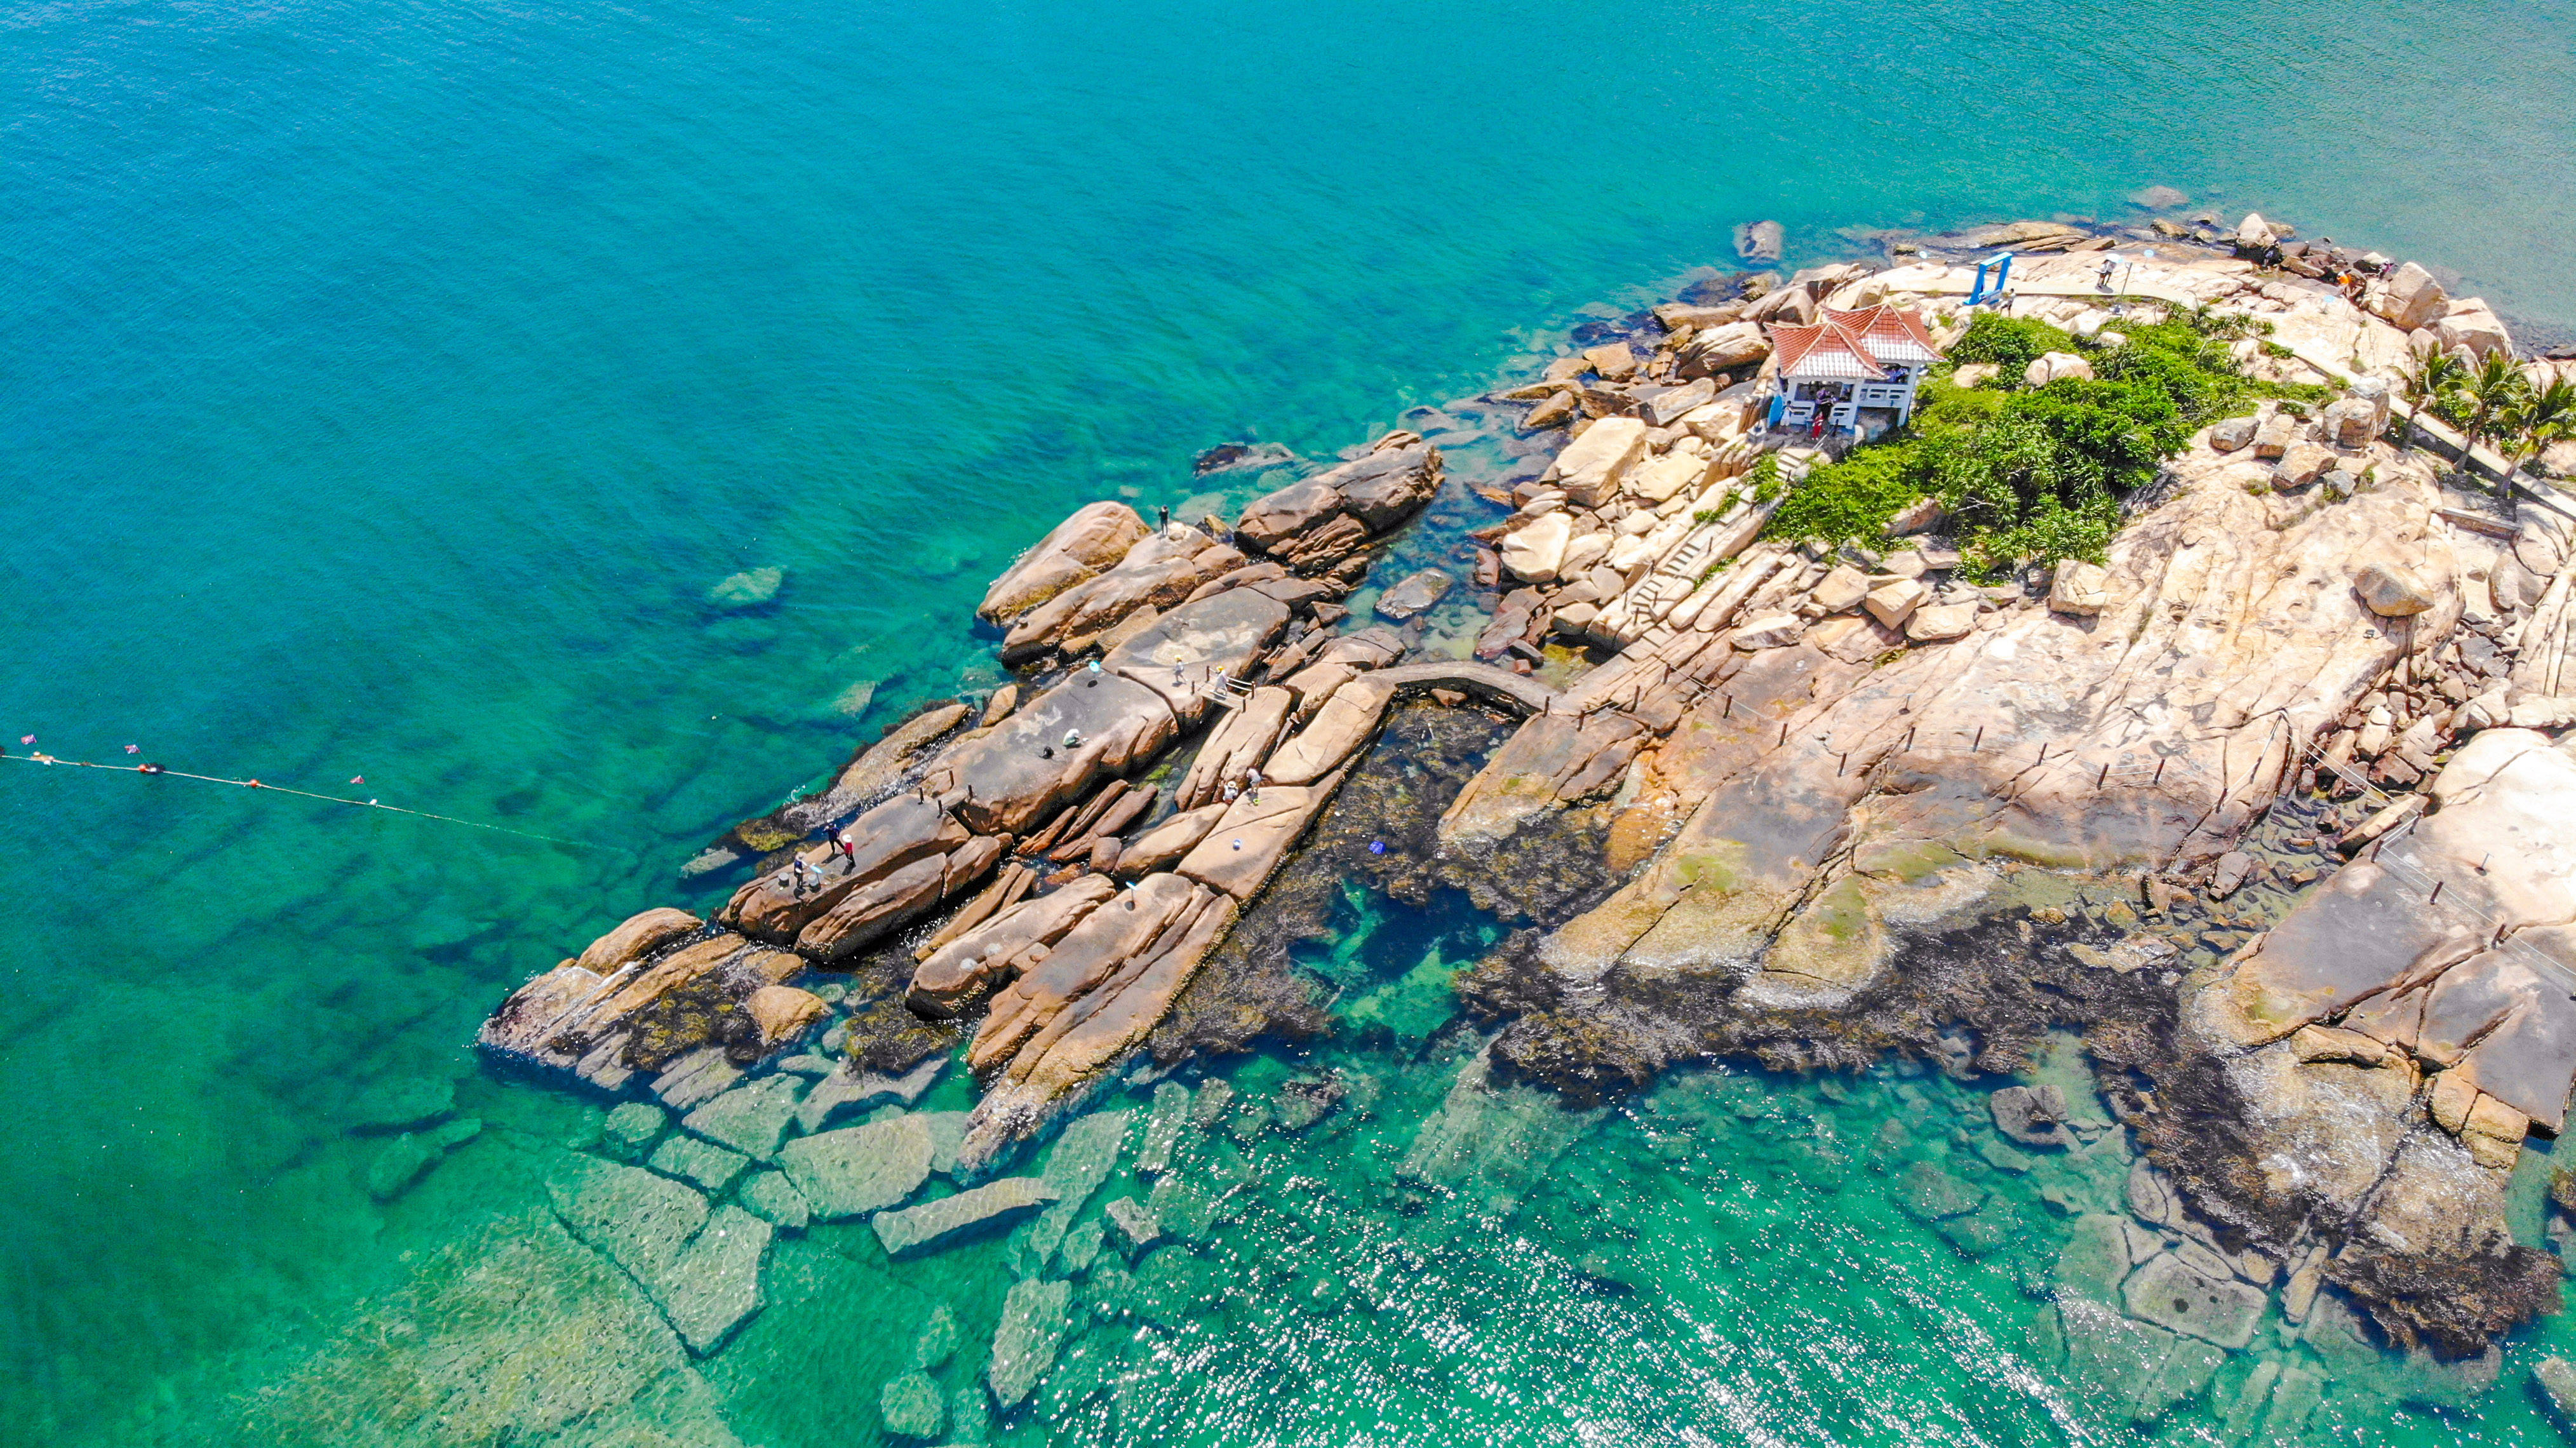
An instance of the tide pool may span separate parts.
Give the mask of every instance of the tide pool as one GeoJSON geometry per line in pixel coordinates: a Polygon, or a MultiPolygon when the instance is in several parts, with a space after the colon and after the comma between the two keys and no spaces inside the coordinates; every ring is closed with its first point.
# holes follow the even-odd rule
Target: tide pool
{"type": "MultiPolygon", "coordinates": [[[[436,1328],[456,1282],[545,1216],[550,1153],[594,1128],[595,1105],[480,1074],[471,1030],[500,995],[638,907],[717,902],[677,872],[716,832],[801,788],[919,700],[1000,683],[990,643],[964,626],[984,582],[1067,509],[1101,495],[1177,506],[1254,480],[1189,473],[1212,442],[1268,440],[1313,461],[1534,366],[1581,320],[1623,312],[1726,254],[1736,222],[1783,220],[1795,260],[1841,254],[1861,230],[2061,213],[2114,217],[2150,183],[2430,264],[2534,329],[2576,328],[2576,205],[2564,118],[2576,86],[2563,14],[2525,5],[1808,7],[1660,4],[1507,14],[1459,6],[630,7],[48,5],[7,18],[0,376],[0,743],[350,794],[577,842],[574,846],[212,785],[0,764],[0,830],[15,909],[1,1000],[0,1442],[258,1442],[291,1406],[316,1433],[374,1398],[313,1366],[436,1328]],[[485,1125],[389,1203],[372,1196],[374,1092],[452,1079],[456,1115],[485,1125]],[[719,579],[782,566],[779,596],[748,610],[707,601],[719,579]]],[[[1975,1257],[1901,1209],[1902,1170],[1976,1127],[1960,1087],[1883,1072],[1853,1083],[1692,1076],[1621,1112],[1571,1124],[1542,1181],[1441,1180],[1404,1164],[1468,1064],[1440,976],[1474,958],[1479,927],[1361,896],[1314,960],[1352,1025],[1319,1047],[1220,1067],[1255,1102],[1290,1074],[1339,1066],[1380,1092],[1304,1134],[1219,1120],[1191,1142],[1260,1177],[1177,1263],[1086,1320],[1063,1370],[995,1431],[1031,1440],[1425,1441],[1468,1433],[1533,1441],[2111,1441],[2133,1430],[2027,1359],[2031,1277],[2071,1220],[1981,1165],[2031,1240],[1975,1257]]],[[[934,1374],[944,1398],[969,1385],[1016,1270],[1006,1238],[889,1268],[861,1226],[777,1242],[767,1307],[714,1359],[679,1361],[635,1421],[777,1447],[869,1440],[921,1323],[949,1306],[966,1344],[934,1374]]],[[[2440,1423],[2373,1416],[2352,1431],[2527,1442],[2545,1433],[2521,1379],[2557,1322],[2514,1351],[2499,1391],[2440,1423]]],[[[608,1281],[546,1321],[632,1325],[608,1281]]],[[[2225,1417],[2208,1389],[2160,1431],[2212,1441],[2225,1417]]]]}

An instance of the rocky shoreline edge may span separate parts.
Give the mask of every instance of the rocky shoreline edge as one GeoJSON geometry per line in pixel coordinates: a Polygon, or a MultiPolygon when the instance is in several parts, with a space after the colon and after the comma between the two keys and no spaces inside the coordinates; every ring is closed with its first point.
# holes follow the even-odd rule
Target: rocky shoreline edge
{"type": "MultiPolygon", "coordinates": [[[[2421,268],[2298,248],[2255,218],[2231,233],[2123,237],[2047,222],[1893,244],[1889,262],[1710,280],[1491,400],[1521,410],[1511,469],[1470,485],[1448,474],[1438,428],[1417,422],[1222,519],[1151,524],[1122,502],[1078,509],[993,583],[980,608],[1018,682],[917,714],[853,757],[830,786],[734,833],[762,862],[713,917],[647,910],[508,997],[478,1037],[491,1059],[626,1098],[683,1116],[683,1141],[764,1163],[769,1201],[720,1207],[735,1258],[771,1224],[875,1213],[889,1250],[907,1254],[1058,1200],[1001,1171],[1105,1084],[1327,1022],[1284,947],[1322,928],[1317,884],[1347,870],[1412,899],[1449,887],[1524,927],[1459,981],[1498,1081],[1533,1080],[1584,1104],[1633,1089],[1677,1061],[1734,1055],[1790,1070],[1845,1069],[1897,1049],[1964,1076],[2019,1071],[2051,1028],[2081,1030],[2119,1128],[2136,1146],[2125,1221],[2082,1219],[2096,1299],[2179,1340],[2238,1347],[2270,1309],[2295,1331],[2339,1301],[2389,1344],[2493,1369],[2496,1338],[2558,1304],[2559,1263],[2505,1226],[2525,1133],[2559,1129],[2576,1056],[2576,757],[2556,742],[2576,719],[2570,519],[2541,502],[2507,515],[2409,442],[2396,376],[2425,346],[2511,353],[2492,310],[2448,299],[2421,268]],[[2121,318],[2189,309],[2268,323],[2241,366],[2336,396],[2203,427],[2139,497],[2103,561],[1971,584],[1933,506],[1866,547],[1764,538],[1773,510],[1826,455],[1762,426],[1772,328],[1880,304],[1917,311],[1955,338],[1974,258],[2001,245],[2020,253],[2009,315],[2046,318],[2093,348],[2116,347],[2121,318]],[[900,1113],[961,1043],[983,1097],[961,1120],[900,1113]],[[1435,529],[1447,565],[1373,579],[1372,567],[1435,529]],[[1435,753],[1417,786],[1394,782],[1396,736],[1435,753]],[[966,1189],[906,1206],[934,1169],[966,1189]]],[[[614,1168],[558,1193],[567,1226],[613,1238],[693,1164],[614,1168]]],[[[2064,1096],[2016,1086],[1995,1095],[1998,1127],[2038,1153],[2092,1148],[2064,1096]]],[[[682,1334],[708,1351],[758,1300],[738,1291],[682,1334]]]]}

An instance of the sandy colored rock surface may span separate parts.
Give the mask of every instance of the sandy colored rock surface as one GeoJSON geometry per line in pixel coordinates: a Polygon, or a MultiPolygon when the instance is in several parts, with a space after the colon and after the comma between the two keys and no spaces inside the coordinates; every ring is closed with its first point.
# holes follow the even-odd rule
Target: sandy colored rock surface
{"type": "Polygon", "coordinates": [[[661,906],[640,912],[591,943],[573,963],[603,977],[657,950],[703,928],[704,923],[688,912],[661,906]]]}
{"type": "Polygon", "coordinates": [[[2494,728],[2478,734],[2432,781],[2436,807],[2400,833],[2389,835],[2305,898],[2202,998],[2200,1018],[2212,1036],[2240,1045],[2263,1045],[2317,1022],[2336,1022],[2439,1067],[2457,1089],[2480,1091],[2555,1130],[2562,1126],[2570,1086],[2576,1079],[2576,927],[2576,835],[2576,760],[2535,732],[2494,728]],[[2428,903],[2437,879],[2450,906],[2428,903]]]}
{"type": "Polygon", "coordinates": [[[1273,685],[1256,689],[1249,700],[1230,712],[1210,731],[1173,798],[1181,811],[1193,811],[1214,801],[1227,783],[1239,784],[1248,772],[1266,760],[1286,732],[1299,696],[1289,688],[1273,685]]]}
{"type": "Polygon", "coordinates": [[[1109,878],[1090,874],[1051,893],[1024,900],[921,960],[915,972],[908,998],[915,1009],[932,1016],[950,1016],[992,988],[1015,977],[1116,890],[1109,878]]]}
{"type": "Polygon", "coordinates": [[[1543,477],[1563,489],[1569,501],[1584,507],[1595,507],[1615,493],[1626,474],[1644,455],[1647,424],[1639,417],[1610,417],[1601,419],[1567,446],[1543,477]]]}
{"type": "Polygon", "coordinates": [[[1201,888],[1179,875],[1155,875],[1144,878],[1088,912],[1031,969],[997,993],[968,1051],[968,1064],[979,1073],[992,1071],[1014,1056],[1029,1040],[1053,1025],[1065,1008],[1140,954],[1157,932],[1199,901],[1201,888]]]}
{"type": "Polygon", "coordinates": [[[1175,866],[1177,873],[1245,901],[1255,895],[1311,823],[1339,782],[1338,774],[1309,785],[1266,785],[1255,799],[1250,793],[1235,801],[1208,835],[1175,866]]]}
{"type": "MultiPolygon", "coordinates": [[[[1911,653],[1833,696],[1782,699],[1788,738],[1727,720],[1746,745],[1703,755],[1703,768],[1667,778],[1691,816],[1646,872],[1542,948],[1557,967],[1589,980],[1617,960],[1649,970],[1749,970],[1779,937],[1783,991],[1828,999],[1873,976],[1885,957],[1884,921],[1948,908],[1990,886],[1989,855],[2088,869],[2215,860],[2277,787],[2292,731],[2305,738],[2342,712],[2401,650],[2348,585],[2353,560],[2394,545],[2441,557],[2449,545],[2430,517],[2435,495],[2419,469],[2389,458],[2381,488],[2275,530],[2268,502],[2228,483],[2214,453],[2177,460],[2181,489],[2114,541],[2098,619],[2031,610],[1952,648],[1911,653]],[[2154,787],[2139,777],[2167,761],[2154,787]]],[[[1444,839],[1473,848],[1476,801],[1511,794],[1535,763],[1507,744],[1444,822],[1444,839]]],[[[1563,725],[1535,720],[1524,733],[1563,735],[1563,725]]]]}
{"type": "Polygon", "coordinates": [[[1393,694],[1393,685],[1377,678],[1361,678],[1341,687],[1303,728],[1273,753],[1261,770],[1265,781],[1275,781],[1280,785],[1308,785],[1342,765],[1373,735],[1393,694]]]}
{"type": "Polygon", "coordinates": [[[1213,707],[1208,685],[1220,676],[1241,681],[1288,627],[1290,608],[1257,586],[1228,590],[1172,610],[1106,655],[1102,661],[1104,672],[1152,690],[1182,725],[1196,725],[1213,707]]]}
{"type": "Polygon", "coordinates": [[[1177,736],[1179,723],[1162,693],[1120,675],[1077,671],[992,730],[969,736],[933,763],[924,785],[936,797],[966,791],[956,813],[960,821],[979,833],[1022,833],[1112,774],[1127,774],[1177,736]]]}
{"type": "Polygon", "coordinates": [[[988,622],[1005,623],[1073,587],[1117,565],[1133,545],[1152,531],[1128,504],[1106,500],[1084,506],[1056,526],[989,586],[976,612],[988,622]]]}
{"type": "Polygon", "coordinates": [[[1413,433],[1397,432],[1380,439],[1361,458],[1258,499],[1247,506],[1236,524],[1236,538],[1253,552],[1271,557],[1303,573],[1328,567],[1417,511],[1437,490],[1444,466],[1439,452],[1413,433]]]}

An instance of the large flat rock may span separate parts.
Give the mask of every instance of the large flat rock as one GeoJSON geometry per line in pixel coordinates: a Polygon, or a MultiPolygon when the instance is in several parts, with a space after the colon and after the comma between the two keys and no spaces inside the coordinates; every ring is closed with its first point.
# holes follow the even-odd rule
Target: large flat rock
{"type": "Polygon", "coordinates": [[[772,1224],[730,1204],[716,1211],[660,1281],[645,1284],[689,1349],[700,1356],[712,1354],[762,1305],[759,1274],[773,1231],[772,1224]]]}
{"type": "Polygon", "coordinates": [[[1440,452],[1412,433],[1398,432],[1379,439],[1366,454],[1337,468],[1256,499],[1244,509],[1236,524],[1236,537],[1250,548],[1307,572],[1326,568],[1419,509],[1436,493],[1444,466],[1440,452]]]}
{"type": "Polygon", "coordinates": [[[1031,1232],[1030,1247],[1043,1260],[1062,1244],[1074,1220],[1118,1163],[1133,1113],[1120,1110],[1089,1113],[1065,1125],[1048,1158],[1043,1179],[1058,1195],[1031,1232]]]}
{"type": "Polygon", "coordinates": [[[924,858],[942,855],[967,841],[967,831],[933,801],[913,792],[882,800],[843,829],[852,845],[848,856],[823,844],[802,851],[806,863],[820,872],[820,886],[801,884],[793,866],[784,866],[743,886],[730,900],[722,917],[728,924],[756,938],[782,943],[792,942],[807,925],[835,908],[854,892],[924,858]]]}
{"type": "Polygon", "coordinates": [[[828,1220],[862,1215],[900,1204],[920,1188],[930,1174],[933,1150],[932,1133],[918,1115],[909,1114],[887,1120],[796,1139],[777,1152],[777,1164],[819,1217],[828,1220]]]}
{"type": "Polygon", "coordinates": [[[990,585],[976,612],[989,622],[1006,622],[1117,565],[1151,530],[1128,503],[1103,501],[1083,506],[1061,522],[990,585]]]}
{"type": "Polygon", "coordinates": [[[1277,750],[1263,767],[1264,778],[1282,785],[1309,785],[1340,767],[1374,734],[1394,693],[1394,685],[1384,679],[1361,677],[1337,689],[1304,727],[1277,750]]]}
{"type": "Polygon", "coordinates": [[[578,1156],[564,1162],[547,1181],[548,1195],[558,1217],[579,1237],[645,1284],[663,1279],[709,1217],[706,1197],[686,1184],[646,1170],[578,1156]]]}
{"type": "Polygon", "coordinates": [[[1113,570],[1074,586],[1015,621],[1003,643],[1003,659],[1017,663],[1057,649],[1078,653],[1114,631],[1132,615],[1151,616],[1152,611],[1179,605],[1203,585],[1243,566],[1244,555],[1229,545],[1219,544],[1198,529],[1175,525],[1138,543],[1113,570]]]}
{"type": "Polygon", "coordinates": [[[276,1448],[461,1448],[465,1445],[687,1444],[692,1448],[741,1448],[725,1420],[722,1398],[704,1379],[659,1311],[627,1274],[540,1212],[496,1221],[421,1256],[398,1286],[319,1325],[321,1340],[270,1375],[241,1404],[240,1440],[276,1448]]]}
{"type": "Polygon", "coordinates": [[[565,1163],[546,1183],[556,1214],[576,1235],[626,1271],[654,1302],[691,1351],[702,1355],[716,1350],[728,1335],[759,1307],[758,1272],[770,1238],[771,1225],[733,1206],[708,1211],[705,1198],[684,1184],[642,1169],[582,1157],[565,1163]]]}
{"type": "Polygon", "coordinates": [[[2435,806],[2410,827],[2390,834],[2303,899],[2240,959],[2202,1004],[2213,1029],[2243,1045],[2277,1040],[2309,1022],[2340,1019],[2437,1067],[2457,1068],[2478,1089],[2553,1130],[2562,1126],[2576,1063],[2576,931],[2564,923],[2576,919],[2576,758],[2533,731],[2489,728],[2460,750],[2429,784],[2435,806]],[[2430,899],[2437,880],[2445,898],[2430,899]]]}
{"type": "Polygon", "coordinates": [[[1102,661],[1102,669],[1151,689],[1180,720],[1195,723],[1212,707],[1205,690],[1218,675],[1241,681],[1286,628],[1291,610],[1260,589],[1238,586],[1174,609],[1109,653],[1102,661]]]}
{"type": "Polygon", "coordinates": [[[2122,1286],[2122,1304],[2130,1315],[2164,1328],[2234,1350],[2247,1346],[2267,1304],[2267,1294],[2237,1279],[2212,1277],[2168,1251],[2138,1268],[2122,1286]]]}
{"type": "MultiPolygon", "coordinates": [[[[1961,909],[2002,878],[1964,863],[1999,856],[2066,870],[2190,869],[2225,852],[2290,776],[2289,740],[2315,736],[2391,669],[2406,647],[2349,587],[2359,560],[2400,554],[2431,578],[2460,572],[2452,536],[2432,520],[2440,495],[2420,461],[2374,454],[2381,485],[2332,508],[2310,510],[2246,492],[2214,452],[2176,458],[2166,500],[2127,526],[2108,551],[2102,613],[2082,619],[2025,607],[1946,647],[1911,649],[1879,666],[1848,663],[1803,643],[1779,651],[1796,673],[1759,655],[1722,680],[1698,678],[1681,636],[1631,650],[1566,689],[1558,710],[1630,715],[1630,728],[1654,730],[1681,678],[1685,721],[1653,761],[1652,802],[1688,816],[1648,871],[1544,945],[1549,966],[1585,982],[1624,962],[1630,975],[1735,973],[1759,963],[1753,1002],[1826,1007],[1849,999],[1890,965],[1896,937],[1887,922],[1961,909]]],[[[1613,747],[1589,751],[1557,715],[1523,726],[1541,749],[1502,748],[1443,820],[1444,843],[1479,853],[1565,792],[1558,778],[1599,758],[1608,768],[1574,776],[1591,789],[1616,784],[1626,764],[1613,747]]],[[[2449,590],[2410,630],[2448,630],[2462,605],[2449,590]]]]}
{"type": "Polygon", "coordinates": [[[1057,1200],[1057,1189],[1040,1178],[1007,1177],[943,1198],[877,1214],[870,1223],[890,1256],[903,1259],[940,1250],[970,1235],[1015,1222],[1057,1200]]]}
{"type": "Polygon", "coordinates": [[[915,970],[909,998],[915,1009],[936,1016],[952,1016],[996,984],[1008,980],[1052,947],[1117,890],[1106,876],[1086,875],[1049,894],[1024,898],[926,957],[915,970]]]}
{"type": "Polygon", "coordinates": [[[1134,959],[1197,898],[1194,884],[1176,875],[1151,875],[1085,914],[1036,965],[997,994],[967,1053],[969,1065],[986,1072],[1002,1064],[1059,1021],[1066,1009],[1134,959]]]}
{"type": "Polygon", "coordinates": [[[924,785],[935,797],[966,790],[957,816],[978,833],[1024,832],[1104,779],[1139,767],[1174,737],[1180,724],[1160,693],[1121,675],[1078,670],[991,729],[965,738],[931,766],[924,785]]]}
{"type": "Polygon", "coordinates": [[[1211,831],[1175,867],[1177,873],[1245,901],[1257,894],[1329,800],[1341,777],[1338,773],[1311,785],[1270,785],[1237,798],[1211,831]]]}

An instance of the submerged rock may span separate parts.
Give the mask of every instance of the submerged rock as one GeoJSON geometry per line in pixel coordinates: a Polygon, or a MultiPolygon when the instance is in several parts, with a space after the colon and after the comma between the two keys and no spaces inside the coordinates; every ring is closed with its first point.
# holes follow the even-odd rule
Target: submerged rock
{"type": "Polygon", "coordinates": [[[711,587],[706,596],[709,603],[726,610],[744,610],[758,607],[774,600],[784,583],[787,571],[782,567],[772,565],[753,568],[729,576],[711,587]]]}
{"type": "Polygon", "coordinates": [[[1053,1366],[1069,1323],[1070,1283],[1031,1279],[1017,1282],[1008,1290],[985,1375],[996,1402],[1006,1411],[1024,1401],[1053,1366]]]}
{"type": "Polygon", "coordinates": [[[888,1380],[880,1394],[880,1415],[886,1430],[890,1435],[920,1439],[931,1439],[938,1436],[946,1418],[944,1397],[937,1383],[926,1373],[916,1370],[888,1380]]]}
{"type": "Polygon", "coordinates": [[[602,1145],[614,1153],[630,1157],[639,1156],[657,1140],[668,1123],[668,1113],[655,1103],[635,1101],[621,1104],[607,1114],[602,1129],[602,1145]]]}
{"type": "Polygon", "coordinates": [[[899,1260],[940,1250],[967,1236],[1013,1222],[1057,1200],[1058,1192],[1052,1184],[1036,1178],[1009,1177],[904,1209],[878,1212],[870,1222],[888,1254],[899,1260]]]}
{"type": "Polygon", "coordinates": [[[2036,1087],[2014,1086],[2001,1089],[1988,1098],[1996,1128],[2012,1141],[2033,1146],[2069,1146],[2076,1138],[2065,1123],[2069,1111],[2063,1092],[2052,1084],[2036,1087]]]}
{"type": "Polygon", "coordinates": [[[2576,1426],[2576,1366],[2572,1366],[2564,1359],[2553,1355],[2544,1357],[2532,1368],[2533,1378],[2562,1424],[2576,1426]]]}
{"type": "Polygon", "coordinates": [[[618,1264],[641,1285],[693,1353],[712,1353],[759,1305],[758,1272],[771,1235],[770,1225],[730,1205],[710,1213],[705,1198],[686,1185],[641,1169],[575,1157],[548,1180],[547,1189],[558,1217],[578,1236],[618,1264]]]}
{"type": "Polygon", "coordinates": [[[1161,1237],[1160,1225],[1151,1210],[1134,1198],[1122,1196],[1111,1200],[1104,1208],[1105,1219],[1118,1231],[1127,1251],[1131,1253],[1148,1248],[1161,1237]]]}
{"type": "Polygon", "coordinates": [[[1291,1078],[1278,1089],[1274,1115],[1282,1130],[1293,1133],[1306,1131],[1334,1111],[1347,1093],[1338,1073],[1328,1072],[1320,1076],[1291,1078]]]}
{"type": "Polygon", "coordinates": [[[751,1165],[750,1159],[738,1151],[681,1134],[664,1141],[647,1163],[651,1169],[668,1176],[685,1178],[711,1194],[719,1194],[751,1165]]]}
{"type": "Polygon", "coordinates": [[[694,1354],[707,1355],[717,1351],[732,1332],[761,1307],[759,1273],[773,1232],[770,1224],[735,1206],[719,1207],[658,1284],[648,1284],[673,1327],[694,1354]]]}
{"type": "Polygon", "coordinates": [[[2206,1273],[2175,1253],[2166,1253],[2154,1258],[2129,1277],[2122,1290],[2123,1304],[2132,1316],[2176,1332],[2198,1337],[2229,1349],[2246,1347],[2268,1302],[2266,1294],[2240,1281],[2206,1273]]]}
{"type": "Polygon", "coordinates": [[[364,1133],[406,1131],[433,1124],[452,1114],[455,1108],[455,1081],[445,1078],[408,1077],[380,1082],[359,1095],[349,1109],[350,1130],[364,1133]]]}
{"type": "Polygon", "coordinates": [[[777,1150],[789,1122],[796,1116],[804,1084],[800,1077],[783,1073],[762,1078],[714,1097],[688,1114],[681,1123],[685,1130],[752,1158],[766,1160],[777,1150]]]}
{"type": "Polygon", "coordinates": [[[1972,1213],[1987,1200],[1984,1189],[1949,1174],[1932,1162],[1916,1162],[1903,1174],[1899,1201],[1908,1213],[1925,1222],[1935,1222],[1972,1213]]]}
{"type": "Polygon", "coordinates": [[[2114,1310],[2088,1302],[2061,1300],[2056,1309],[2066,1369],[2080,1386],[2138,1422],[2152,1421],[2179,1403],[2204,1391],[2226,1357],[2221,1348],[2125,1317],[2114,1310]]]}
{"type": "Polygon", "coordinates": [[[737,1194],[737,1201],[748,1211],[783,1230],[801,1232],[809,1225],[812,1215],[810,1205],[782,1172],[775,1170],[758,1170],[748,1179],[737,1194]]]}
{"type": "Polygon", "coordinates": [[[243,1440],[287,1448],[419,1448],[423,1445],[571,1443],[684,1443],[693,1448],[743,1448],[725,1421],[721,1397],[694,1369],[679,1339],[630,1277],[541,1211],[467,1234],[421,1261],[407,1280],[383,1297],[361,1304],[310,1353],[243,1400],[243,1440]]]}
{"type": "Polygon", "coordinates": [[[958,1320],[953,1308],[943,1303],[933,1308],[914,1344],[913,1361],[916,1367],[925,1370],[936,1369],[944,1364],[954,1355],[962,1341],[958,1320]]]}
{"type": "Polygon", "coordinates": [[[1425,569],[1408,576],[1382,594],[1374,607],[1377,615],[1394,622],[1406,622],[1436,607],[1455,585],[1455,579],[1439,569],[1425,569]]]}
{"type": "Polygon", "coordinates": [[[1073,1221],[1117,1165],[1133,1114],[1120,1109],[1081,1116],[1064,1127],[1050,1155],[1044,1174],[1045,1185],[1056,1197],[1032,1231],[1029,1245],[1041,1262],[1056,1250],[1073,1221]]]}
{"type": "Polygon", "coordinates": [[[1165,1080],[1155,1084],[1142,1141],[1135,1164],[1137,1174],[1149,1177],[1158,1175],[1170,1168],[1173,1150],[1189,1115],[1191,1094],[1187,1086],[1177,1081],[1165,1080]]]}
{"type": "Polygon", "coordinates": [[[377,1202],[388,1202],[403,1194],[443,1157],[445,1149],[426,1133],[413,1132],[397,1136],[380,1149],[366,1172],[366,1185],[370,1197],[377,1202]]]}
{"type": "Polygon", "coordinates": [[[931,1173],[933,1142],[928,1124],[919,1115],[906,1115],[884,1121],[798,1138],[777,1152],[778,1166],[811,1206],[815,1215],[828,1220],[861,1215],[896,1205],[919,1189],[931,1173]]]}

